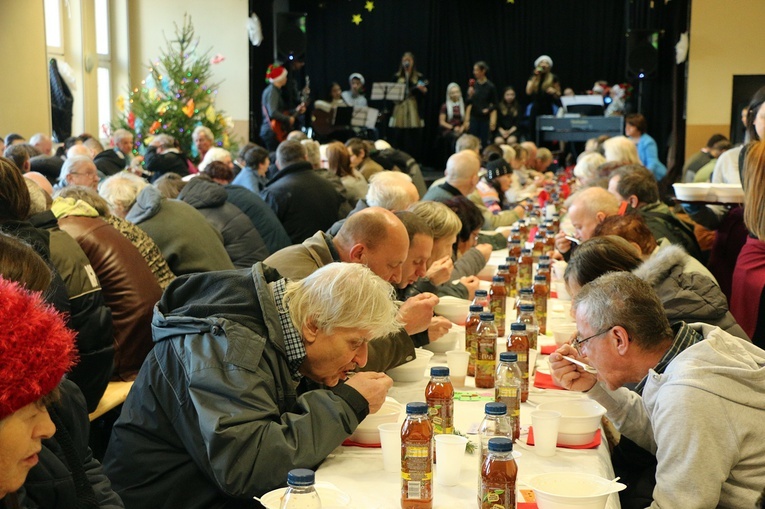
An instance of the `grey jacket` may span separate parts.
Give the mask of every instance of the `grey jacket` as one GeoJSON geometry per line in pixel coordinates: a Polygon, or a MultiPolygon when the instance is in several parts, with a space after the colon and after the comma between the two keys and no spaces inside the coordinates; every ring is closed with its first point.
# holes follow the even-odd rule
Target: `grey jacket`
{"type": "Polygon", "coordinates": [[[667,317],[671,324],[681,321],[688,323],[701,322],[717,326],[732,335],[748,340],[750,339],[729,311],[726,297],[714,281],[702,273],[686,272],[687,259],[691,257],[680,246],[672,245],[663,248],[632,272],[651,285],[658,295],[664,307],[667,317]]]}
{"type": "Polygon", "coordinates": [[[298,384],[292,379],[288,365],[283,332],[269,283],[280,278],[276,272],[258,264],[249,269],[183,276],[171,284],[156,308],[153,323],[155,346],[143,366],[129,394],[113,432],[104,461],[106,472],[128,508],[211,508],[256,507],[252,499],[285,483],[287,472],[294,467],[314,468],[351,434],[368,412],[368,403],[358,392],[342,383],[328,391],[305,379],[298,384]]]}
{"type": "Polygon", "coordinates": [[[178,199],[191,205],[199,211],[211,225],[219,231],[223,237],[224,246],[234,266],[238,268],[248,268],[258,261],[262,261],[270,254],[261,236],[247,216],[236,206],[227,202],[228,195],[225,189],[219,184],[201,179],[192,179],[178,195],[178,199]]]}

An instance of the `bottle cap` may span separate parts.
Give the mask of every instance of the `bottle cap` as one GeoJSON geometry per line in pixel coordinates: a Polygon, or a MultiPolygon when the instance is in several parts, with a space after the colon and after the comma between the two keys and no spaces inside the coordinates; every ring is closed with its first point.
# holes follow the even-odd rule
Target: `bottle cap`
{"type": "Polygon", "coordinates": [[[478,290],[475,290],[475,295],[476,297],[481,296],[486,297],[488,294],[487,290],[480,289],[476,289],[478,290]]]}
{"type": "Polygon", "coordinates": [[[483,321],[494,321],[495,317],[494,318],[494,313],[481,313],[480,316],[480,320],[483,321]]]}
{"type": "Polygon", "coordinates": [[[532,303],[523,303],[525,304],[521,304],[519,308],[521,312],[534,312],[535,310],[535,305],[532,303]]]}
{"type": "Polygon", "coordinates": [[[488,442],[488,450],[491,452],[511,452],[513,449],[513,445],[512,440],[504,437],[497,437],[493,438],[490,438],[488,442]]]}
{"type": "Polygon", "coordinates": [[[508,244],[519,245],[521,244],[520,240],[514,239],[516,240],[510,240],[508,244]]]}
{"type": "Polygon", "coordinates": [[[503,276],[499,275],[495,275],[494,277],[493,275],[492,281],[495,282],[504,284],[505,281],[503,276]]]}
{"type": "Polygon", "coordinates": [[[406,412],[408,415],[415,414],[427,414],[428,410],[428,405],[424,402],[411,402],[406,404],[406,412]]]}
{"type": "Polygon", "coordinates": [[[508,265],[517,263],[517,258],[514,256],[508,256],[507,258],[506,256],[506,261],[508,264],[508,265]]]}
{"type": "Polygon", "coordinates": [[[532,250],[530,249],[525,249],[525,248],[521,250],[522,255],[530,255],[532,254],[532,250]]]}
{"type": "MultiPolygon", "coordinates": [[[[515,352],[501,352],[499,358],[500,362],[517,362],[517,353],[515,352]]],[[[512,324],[511,324],[511,330],[512,328],[512,324]]],[[[526,324],[521,324],[524,325],[526,324]]]]}
{"type": "Polygon", "coordinates": [[[490,402],[485,404],[485,414],[492,415],[507,415],[507,407],[505,403],[499,402],[490,402]]]}
{"type": "Polygon", "coordinates": [[[509,268],[510,267],[506,264],[500,264],[502,265],[498,265],[498,270],[508,270],[509,268]]]}
{"type": "Polygon", "coordinates": [[[534,276],[534,280],[537,281],[542,281],[546,282],[546,276],[543,274],[538,274],[534,276]]]}
{"type": "Polygon", "coordinates": [[[511,230],[511,232],[520,232],[520,228],[518,227],[512,227],[511,230]]]}
{"type": "Polygon", "coordinates": [[[438,367],[432,367],[430,371],[430,375],[433,377],[440,377],[449,376],[450,371],[448,367],[440,366],[436,366],[438,367]]]}
{"type": "Polygon", "coordinates": [[[472,313],[479,313],[483,311],[483,306],[479,305],[470,305],[469,308],[469,312],[472,313]]]}
{"type": "Polygon", "coordinates": [[[548,255],[540,255],[539,258],[539,262],[548,262],[548,264],[550,260],[550,256],[548,255]]]}
{"type": "Polygon", "coordinates": [[[511,323],[511,331],[526,331],[526,325],[525,323],[521,323],[513,322],[515,323],[511,323]]]}
{"type": "Polygon", "coordinates": [[[537,239],[543,240],[545,235],[540,232],[539,232],[535,234],[534,238],[537,239]]]}
{"type": "MultiPolygon", "coordinates": [[[[521,288],[520,291],[521,294],[532,294],[533,296],[533,288],[529,287],[525,288],[521,288]]],[[[476,292],[478,291],[477,289],[476,292]]]]}
{"type": "Polygon", "coordinates": [[[288,472],[287,479],[287,484],[294,486],[309,486],[314,484],[315,480],[315,474],[313,470],[307,469],[293,469],[288,472]]]}

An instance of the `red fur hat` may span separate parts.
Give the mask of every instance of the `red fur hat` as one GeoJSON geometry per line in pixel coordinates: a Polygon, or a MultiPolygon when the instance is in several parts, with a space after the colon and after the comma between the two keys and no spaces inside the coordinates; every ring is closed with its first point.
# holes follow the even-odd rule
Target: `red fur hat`
{"type": "Polygon", "coordinates": [[[285,66],[273,64],[268,67],[266,74],[266,81],[274,81],[280,77],[280,76],[286,72],[285,66]]]}
{"type": "Polygon", "coordinates": [[[0,278],[0,419],[4,418],[25,406],[38,400],[52,391],[57,385],[66,371],[72,366],[76,359],[74,341],[75,333],[66,327],[63,317],[52,307],[45,303],[39,293],[30,292],[17,283],[0,278]]]}

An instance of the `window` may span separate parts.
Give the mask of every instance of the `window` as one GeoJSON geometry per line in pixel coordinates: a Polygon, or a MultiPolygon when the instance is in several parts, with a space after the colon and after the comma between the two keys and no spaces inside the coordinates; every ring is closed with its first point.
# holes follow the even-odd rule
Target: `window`
{"type": "Polygon", "coordinates": [[[98,112],[98,124],[101,137],[106,137],[112,120],[112,86],[111,71],[112,67],[109,23],[110,19],[109,0],[94,0],[94,12],[96,43],[96,52],[98,56],[97,82],[98,112]]]}
{"type": "Polygon", "coordinates": [[[44,0],[44,7],[46,39],[49,53],[63,55],[64,51],[63,44],[63,25],[61,5],[61,0],[44,0]]]}

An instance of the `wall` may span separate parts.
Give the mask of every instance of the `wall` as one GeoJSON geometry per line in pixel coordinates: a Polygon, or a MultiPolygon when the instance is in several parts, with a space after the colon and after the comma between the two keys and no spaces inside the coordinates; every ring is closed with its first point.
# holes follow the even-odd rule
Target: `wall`
{"type": "Polygon", "coordinates": [[[762,33],[762,21],[765,17],[765,3],[761,0],[738,0],[734,2],[715,0],[693,0],[692,7],[690,37],[688,91],[687,103],[686,157],[702,148],[710,136],[717,132],[728,135],[730,127],[733,75],[765,74],[765,58],[761,55],[762,33]]]}
{"type": "Polygon", "coordinates": [[[212,81],[221,83],[216,101],[216,109],[222,110],[234,120],[234,133],[240,140],[247,140],[249,128],[249,41],[247,33],[248,0],[220,0],[213,2],[206,0],[172,0],[159,2],[154,0],[131,0],[128,7],[130,31],[130,82],[132,87],[137,87],[148,74],[148,62],[159,56],[160,50],[166,48],[165,37],[172,39],[174,35],[174,22],[182,25],[184,12],[191,16],[196,35],[200,38],[199,50],[203,52],[210,48],[210,55],[222,54],[226,59],[212,67],[212,81]]]}
{"type": "Polygon", "coordinates": [[[4,49],[2,80],[0,80],[0,136],[4,136],[11,132],[16,132],[27,138],[38,132],[51,134],[50,105],[43,8],[43,0],[3,0],[0,18],[0,48],[4,49]]]}

